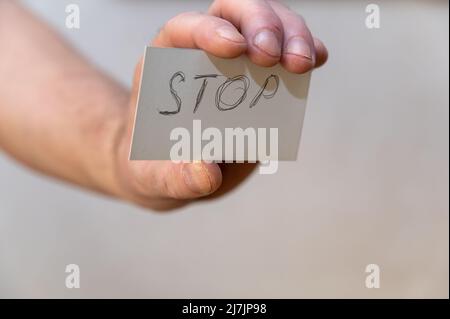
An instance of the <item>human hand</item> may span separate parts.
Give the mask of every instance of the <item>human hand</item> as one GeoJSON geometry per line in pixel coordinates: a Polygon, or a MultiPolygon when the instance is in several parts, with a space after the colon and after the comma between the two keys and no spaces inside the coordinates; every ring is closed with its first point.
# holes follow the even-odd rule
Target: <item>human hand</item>
{"type": "MultiPolygon", "coordinates": [[[[197,48],[222,58],[232,58],[245,54],[257,65],[268,67],[280,63],[290,72],[304,73],[325,63],[328,55],[327,50],[321,41],[313,37],[303,18],[278,1],[260,0],[216,0],[211,6],[207,14],[192,12],[180,14],[166,23],[154,40],[152,45],[158,47],[197,48]]],[[[142,69],[142,60],[136,68],[132,93],[129,118],[119,150],[119,171],[120,179],[125,186],[128,198],[143,205],[155,207],[155,203],[164,207],[175,202],[180,204],[184,200],[190,200],[206,196],[216,192],[224,181],[226,190],[230,190],[246,177],[255,165],[229,164],[219,166],[214,163],[208,164],[203,162],[176,164],[170,161],[128,161],[128,156],[137,98],[142,69]]]]}

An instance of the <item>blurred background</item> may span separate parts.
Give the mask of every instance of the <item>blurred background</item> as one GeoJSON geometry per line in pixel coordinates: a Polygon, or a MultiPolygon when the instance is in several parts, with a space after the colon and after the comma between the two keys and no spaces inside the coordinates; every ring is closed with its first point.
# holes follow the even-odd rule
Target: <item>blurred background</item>
{"type": "MultiPolygon", "coordinates": [[[[197,203],[171,213],[159,214],[95,195],[30,172],[0,153],[0,297],[63,298],[314,298],[449,297],[449,22],[447,1],[376,1],[381,10],[381,29],[365,28],[367,1],[300,1],[286,1],[305,17],[313,32],[327,44],[331,58],[327,66],[315,72],[313,76],[298,161],[281,163],[276,175],[253,175],[235,191],[215,201],[197,203]],[[65,266],[74,263],[81,268],[81,289],[65,289],[65,266]],[[381,267],[381,289],[367,289],[365,267],[373,262],[381,267]]],[[[27,0],[27,5],[51,24],[91,60],[125,85],[130,85],[134,66],[147,44],[166,20],[180,12],[207,9],[210,1],[116,0],[27,0]],[[65,6],[70,3],[79,3],[81,11],[81,30],[65,29],[65,6]]]]}

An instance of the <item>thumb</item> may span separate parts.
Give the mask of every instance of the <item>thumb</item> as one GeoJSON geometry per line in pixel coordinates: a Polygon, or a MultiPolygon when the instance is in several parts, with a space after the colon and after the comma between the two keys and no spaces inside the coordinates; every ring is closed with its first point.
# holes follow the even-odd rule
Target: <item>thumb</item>
{"type": "Polygon", "coordinates": [[[146,204],[148,201],[150,205],[152,200],[171,199],[184,200],[193,199],[209,195],[217,190],[222,182],[222,174],[218,165],[201,162],[187,163],[174,163],[170,161],[130,161],[123,167],[121,175],[123,184],[125,185],[130,199],[146,204]]]}

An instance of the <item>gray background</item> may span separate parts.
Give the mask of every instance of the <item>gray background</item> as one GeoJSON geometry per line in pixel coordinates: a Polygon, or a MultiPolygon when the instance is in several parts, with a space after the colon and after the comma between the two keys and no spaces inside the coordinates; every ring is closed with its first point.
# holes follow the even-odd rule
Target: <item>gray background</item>
{"type": "MultiPolygon", "coordinates": [[[[381,6],[381,30],[367,30],[364,24],[366,2],[360,1],[290,1],[305,16],[314,32],[328,44],[331,54],[329,66],[314,72],[298,162],[281,164],[278,174],[271,176],[254,175],[234,192],[214,202],[199,203],[170,214],[157,214],[90,194],[29,172],[4,157],[0,156],[0,297],[369,297],[448,297],[448,124],[448,3],[443,1],[377,1],[381,6]],[[65,264],[78,263],[81,268],[81,290],[69,290],[64,287],[65,264]],[[364,268],[370,262],[381,266],[381,289],[366,290],[364,268]]],[[[70,1],[28,0],[34,7],[91,59],[125,84],[130,83],[134,65],[146,44],[165,20],[179,12],[207,8],[207,1],[71,0],[81,5],[81,31],[64,30],[64,6],[70,1]]]]}

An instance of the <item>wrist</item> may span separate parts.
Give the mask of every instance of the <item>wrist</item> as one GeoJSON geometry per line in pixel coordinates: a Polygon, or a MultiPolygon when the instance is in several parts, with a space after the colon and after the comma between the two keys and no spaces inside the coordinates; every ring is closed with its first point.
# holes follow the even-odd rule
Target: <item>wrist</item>
{"type": "Polygon", "coordinates": [[[122,186],[119,179],[117,163],[119,158],[125,155],[121,150],[122,142],[127,131],[127,120],[129,116],[129,93],[124,89],[108,79],[104,80],[90,87],[97,91],[90,104],[92,106],[86,119],[81,124],[83,128],[81,135],[86,146],[82,160],[86,178],[91,187],[103,193],[114,196],[119,196],[122,192],[122,186]]]}

